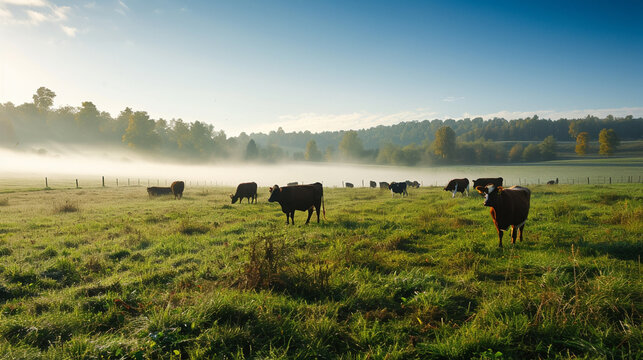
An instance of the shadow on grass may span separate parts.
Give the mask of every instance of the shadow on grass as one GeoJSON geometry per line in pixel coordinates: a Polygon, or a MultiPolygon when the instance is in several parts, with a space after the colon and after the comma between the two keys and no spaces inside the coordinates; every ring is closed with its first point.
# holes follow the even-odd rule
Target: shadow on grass
{"type": "Polygon", "coordinates": [[[582,243],[578,245],[584,255],[596,256],[599,255],[608,255],[617,259],[624,260],[639,260],[643,252],[643,242],[634,243],[625,241],[614,241],[612,242],[588,243],[582,243]]]}

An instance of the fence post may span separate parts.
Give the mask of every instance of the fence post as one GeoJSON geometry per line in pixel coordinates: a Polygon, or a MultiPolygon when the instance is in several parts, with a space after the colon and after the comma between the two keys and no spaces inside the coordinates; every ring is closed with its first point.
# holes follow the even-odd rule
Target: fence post
{"type": "Polygon", "coordinates": [[[45,183],[47,189],[48,187],[48,180],[46,176],[45,178],[45,183]]]}
{"type": "Polygon", "coordinates": [[[129,187],[130,185],[130,179],[128,177],[127,181],[129,187]]]}
{"type": "Polygon", "coordinates": [[[76,187],[76,188],[80,188],[79,187],[78,179],[75,179],[76,187]]]}
{"type": "Polygon", "coordinates": [[[105,187],[104,176],[102,176],[102,187],[105,187]]]}
{"type": "Polygon", "coordinates": [[[609,179],[609,183],[611,186],[612,182],[612,179],[610,175],[609,179]]]}
{"type": "Polygon", "coordinates": [[[118,182],[118,178],[116,178],[116,187],[120,186],[119,185],[118,182]]]}
{"type": "Polygon", "coordinates": [[[587,177],[587,181],[589,185],[590,183],[590,177],[587,177]]]}

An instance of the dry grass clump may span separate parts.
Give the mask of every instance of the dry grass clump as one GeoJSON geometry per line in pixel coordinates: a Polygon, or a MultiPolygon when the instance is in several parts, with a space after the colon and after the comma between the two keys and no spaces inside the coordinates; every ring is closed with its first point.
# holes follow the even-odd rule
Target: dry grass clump
{"type": "Polygon", "coordinates": [[[80,211],[78,204],[78,203],[73,201],[65,200],[64,202],[60,203],[55,203],[54,206],[54,212],[57,213],[69,213],[76,212],[80,211]]]}
{"type": "Polygon", "coordinates": [[[0,206],[8,206],[9,204],[9,199],[7,198],[0,198],[0,206]]]}

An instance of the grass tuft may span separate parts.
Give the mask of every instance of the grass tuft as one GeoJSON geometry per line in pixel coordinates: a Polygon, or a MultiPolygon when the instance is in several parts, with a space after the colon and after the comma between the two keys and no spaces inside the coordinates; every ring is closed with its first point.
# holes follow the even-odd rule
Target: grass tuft
{"type": "Polygon", "coordinates": [[[77,202],[68,200],[63,201],[65,202],[59,203],[55,203],[54,206],[54,213],[68,213],[77,212],[80,210],[77,202]]]}
{"type": "Polygon", "coordinates": [[[7,198],[0,198],[0,206],[8,206],[9,204],[9,199],[7,198]]]}

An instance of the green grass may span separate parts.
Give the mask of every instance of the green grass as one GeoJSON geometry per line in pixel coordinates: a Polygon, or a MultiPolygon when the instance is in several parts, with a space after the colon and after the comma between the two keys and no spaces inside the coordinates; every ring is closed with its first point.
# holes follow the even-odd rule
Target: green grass
{"type": "Polygon", "coordinates": [[[525,228],[525,241],[512,246],[506,234],[504,249],[497,248],[497,234],[480,196],[450,198],[451,194],[436,188],[411,189],[409,198],[391,198],[390,192],[370,189],[325,189],[327,220],[303,226],[305,213],[295,213],[296,226],[287,226],[279,205],[267,203],[268,188],[259,188],[259,204],[229,205],[231,188],[188,188],[180,202],[168,197],[149,199],[144,187],[92,188],[37,191],[17,187],[3,196],[7,203],[0,207],[0,352],[5,358],[49,358],[118,359],[279,358],[408,359],[637,358],[642,356],[643,285],[640,258],[643,248],[643,188],[640,184],[532,186],[531,216],[525,228]]]}

